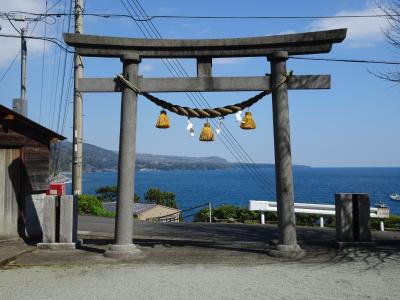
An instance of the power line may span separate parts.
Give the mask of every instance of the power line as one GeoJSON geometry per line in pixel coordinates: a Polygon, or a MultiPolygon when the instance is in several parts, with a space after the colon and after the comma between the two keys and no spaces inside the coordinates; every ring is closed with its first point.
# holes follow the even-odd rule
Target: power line
{"type": "Polygon", "coordinates": [[[5,77],[9,71],[12,67],[16,60],[19,56],[21,52],[21,51],[20,49],[8,67],[4,73],[0,80],[0,84],[5,77]]]}
{"type": "MultiPolygon", "coordinates": [[[[57,131],[58,133],[61,120],[61,114],[63,97],[65,84],[66,68],[67,58],[67,54],[68,54],[65,50],[64,55],[63,68],[61,85],[60,98],[60,102],[59,106],[57,124],[57,128],[56,133],[57,131]]],[[[70,15],[68,19],[67,30],[67,32],[70,32],[70,28],[71,20],[72,16],[70,15]]],[[[70,13],[72,10],[72,1],[70,1],[70,13]]],[[[63,22],[63,32],[64,30],[64,20],[63,22]]],[[[65,3],[65,8],[64,8],[66,11],[66,0],[65,3]]]]}
{"type": "MultiPolygon", "coordinates": [[[[41,87],[40,98],[39,117],[39,123],[41,122],[42,110],[43,98],[44,80],[45,61],[46,43],[47,42],[43,41],[43,46],[42,61],[41,80],[41,87]]],[[[44,28],[44,37],[46,37],[47,33],[47,23],[45,23],[44,28]]],[[[46,6],[46,13],[48,10],[48,1],[46,0],[45,4],[46,6]]]]}
{"type": "MultiPolygon", "coordinates": [[[[67,51],[64,51],[63,67],[61,83],[60,96],[58,109],[57,126],[56,132],[58,132],[60,128],[60,124],[63,128],[68,107],[68,98],[70,85],[71,81],[71,76],[69,79],[67,87],[67,92],[64,98],[65,81],[67,61],[68,55],[67,51]],[[64,116],[61,121],[62,108],[63,106],[63,98],[65,102],[64,112],[64,116]]],[[[54,162],[56,172],[58,171],[58,167],[60,152],[60,147],[58,143],[55,148],[55,164],[54,162]]],[[[70,5],[69,6],[69,11],[70,13],[68,17],[67,28],[67,32],[70,32],[72,15],[72,1],[69,1],[70,5]]],[[[63,17],[62,31],[65,31],[65,22],[66,16],[63,17]]],[[[64,3],[64,14],[67,9],[67,1],[65,0],[64,3]]],[[[61,52],[60,50],[59,65],[61,60],[61,52]]],[[[57,81],[56,86],[58,82],[58,70],[57,72],[57,81]]],[[[55,97],[57,93],[57,85],[56,90],[55,97]]],[[[54,113],[53,116],[54,118],[54,113]]]]}
{"type": "MultiPolygon", "coordinates": [[[[156,19],[195,19],[234,20],[275,20],[290,19],[294,20],[299,19],[342,19],[357,18],[361,19],[370,18],[376,18],[399,17],[400,14],[379,14],[357,15],[330,15],[316,16],[318,15],[302,16],[298,15],[292,16],[283,16],[285,15],[277,16],[226,16],[218,15],[214,16],[196,15],[147,15],[143,17],[139,15],[127,14],[118,14],[102,13],[84,13],[81,15],[104,18],[128,18],[140,22],[147,22],[156,19]]],[[[59,17],[72,15],[67,13],[50,13],[52,14],[35,13],[23,11],[13,11],[11,12],[0,12],[0,18],[10,17],[10,19],[15,18],[20,21],[22,17],[17,15],[20,14],[31,15],[31,18],[24,17],[24,20],[37,21],[47,17],[59,17]]]]}
{"type": "MultiPolygon", "coordinates": [[[[57,70],[56,75],[55,77],[53,72],[53,76],[52,93],[54,90],[54,93],[51,99],[53,104],[52,106],[51,117],[51,128],[55,129],[54,128],[53,125],[56,112],[57,101],[57,97],[59,84],[59,76],[60,72],[61,60],[62,52],[60,48],[59,47],[58,52],[57,67],[55,67],[57,70]]],[[[62,32],[65,24],[65,16],[63,16],[61,30],[62,32]]],[[[58,21],[57,26],[57,37],[60,29],[60,25],[61,21],[58,21]]],[[[64,14],[66,11],[66,4],[65,0],[64,1],[64,14]]],[[[58,9],[59,12],[61,12],[61,4],[60,2],[58,9]]],[[[54,60],[55,62],[57,54],[55,53],[54,60]]]]}
{"type": "MultiPolygon", "coordinates": [[[[63,45],[63,41],[60,40],[54,37],[36,36],[27,36],[24,38],[29,39],[43,40],[49,42],[50,42],[56,45],[65,51],[66,51],[69,53],[74,53],[74,51],[69,50],[69,47],[63,45]]],[[[20,39],[22,37],[18,35],[4,34],[0,34],[0,37],[16,38],[20,39]]]]}
{"type": "Polygon", "coordinates": [[[400,65],[400,61],[390,61],[374,60],[352,59],[332,58],[325,58],[307,57],[289,56],[289,58],[303,60],[323,61],[334,62],[356,63],[358,63],[378,64],[396,65],[400,65]]]}
{"type": "MultiPolygon", "coordinates": [[[[289,56],[289,58],[301,60],[323,61],[332,62],[356,63],[380,64],[393,65],[400,65],[400,61],[373,60],[369,59],[364,59],[342,58],[323,58],[311,57],[293,56],[289,56]]],[[[43,40],[54,44],[59,47],[63,50],[69,53],[74,53],[74,51],[71,51],[68,46],[63,46],[64,42],[54,37],[38,36],[26,36],[25,39],[32,39],[43,40]]],[[[5,34],[0,34],[0,37],[16,38],[20,39],[21,37],[17,35],[5,34]]]]}
{"type": "MultiPolygon", "coordinates": [[[[268,179],[264,178],[263,174],[253,167],[251,161],[252,161],[250,157],[237,140],[236,140],[231,133],[230,136],[225,133],[225,131],[229,132],[230,131],[226,128],[222,133],[220,140],[238,162],[240,166],[244,168],[263,189],[268,192],[274,193],[272,189],[268,191],[269,186],[264,184],[261,179],[262,177],[268,184],[268,179]],[[242,163],[243,160],[250,164],[242,163]]],[[[187,77],[189,76],[180,62],[176,59],[167,59],[163,61],[163,63],[174,77],[187,77]]],[[[210,107],[209,103],[201,93],[185,93],[194,105],[198,105],[201,107],[210,107]]],[[[140,25],[143,25],[144,29],[151,38],[163,38],[150,19],[150,22],[140,23],[140,25]],[[144,25],[148,25],[149,29],[144,25]]],[[[137,0],[135,5],[142,17],[147,17],[146,12],[137,0]]],[[[145,32],[140,27],[138,22],[135,21],[139,28],[146,38],[148,38],[145,32]]],[[[128,2],[128,4],[137,16],[137,12],[133,6],[128,2]]],[[[130,11],[122,0],[121,1],[126,10],[130,13],[130,11]]],[[[213,119],[210,121],[216,125],[217,121],[213,119]]]]}

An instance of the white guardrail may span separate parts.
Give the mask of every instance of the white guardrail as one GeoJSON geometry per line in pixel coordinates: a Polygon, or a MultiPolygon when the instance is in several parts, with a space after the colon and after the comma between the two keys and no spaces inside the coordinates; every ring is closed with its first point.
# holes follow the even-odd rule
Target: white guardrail
{"type": "MultiPolygon", "coordinates": [[[[320,216],[320,227],[324,227],[324,215],[335,215],[335,205],[318,204],[298,203],[294,203],[294,209],[296,214],[314,214],[320,216]]],[[[265,224],[265,216],[264,212],[277,212],[277,203],[273,201],[269,201],[249,200],[249,211],[261,211],[261,224],[265,224]]],[[[376,218],[383,219],[389,217],[389,209],[386,207],[370,207],[370,218],[376,218]]],[[[380,222],[380,230],[384,232],[384,224],[382,219],[380,222]]]]}

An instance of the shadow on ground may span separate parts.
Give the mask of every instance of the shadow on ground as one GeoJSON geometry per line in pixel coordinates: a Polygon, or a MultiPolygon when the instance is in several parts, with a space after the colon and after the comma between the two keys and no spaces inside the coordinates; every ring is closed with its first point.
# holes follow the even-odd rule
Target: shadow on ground
{"type": "MultiPolygon", "coordinates": [[[[277,240],[277,229],[275,225],[218,224],[198,223],[156,223],[136,222],[133,243],[147,254],[147,261],[166,263],[235,263],[256,264],[280,262],[284,260],[269,257],[267,253],[272,247],[273,241],[277,240]]],[[[387,262],[400,263],[400,232],[374,232],[374,239],[377,247],[355,247],[338,250],[334,242],[335,238],[335,232],[333,228],[304,227],[298,227],[298,238],[300,246],[306,251],[306,256],[296,262],[307,264],[320,263],[321,267],[330,264],[340,264],[352,262],[358,262],[364,264],[366,268],[376,268],[387,262]]],[[[111,238],[83,236],[83,244],[79,249],[95,253],[103,253],[113,241],[111,238]]]]}
{"type": "MultiPolygon", "coordinates": [[[[145,254],[145,258],[130,263],[181,264],[217,264],[252,265],[286,263],[317,264],[321,269],[328,266],[355,263],[362,269],[379,269],[388,264],[400,265],[400,232],[374,232],[373,236],[376,246],[367,248],[355,247],[338,250],[334,244],[335,232],[332,228],[297,227],[299,245],[307,252],[305,257],[295,261],[288,261],[268,256],[268,251],[272,248],[271,244],[277,239],[277,229],[275,225],[218,224],[198,223],[157,223],[135,222],[133,243],[145,254]]],[[[113,263],[117,261],[106,258],[102,255],[113,241],[113,223],[108,221],[107,227],[101,227],[103,232],[88,231],[88,226],[85,227],[85,222],[81,222],[79,226],[82,243],[75,251],[36,250],[15,260],[15,265],[58,265],[104,263],[113,263]]],[[[101,222],[101,218],[93,219],[87,219],[89,227],[96,228],[97,221],[101,222]]]]}

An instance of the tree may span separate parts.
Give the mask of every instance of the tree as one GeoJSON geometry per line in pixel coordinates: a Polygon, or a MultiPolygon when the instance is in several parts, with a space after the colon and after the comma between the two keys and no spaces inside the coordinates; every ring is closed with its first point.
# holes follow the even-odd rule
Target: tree
{"type": "MultiPolygon", "coordinates": [[[[101,187],[97,189],[96,190],[95,192],[97,193],[99,198],[104,202],[107,202],[116,201],[117,197],[117,186],[108,186],[110,185],[102,187],[101,187]]],[[[134,203],[136,203],[140,202],[140,197],[136,194],[134,194],[134,196],[132,199],[134,203]]]]}
{"type": "Polygon", "coordinates": [[[176,197],[174,193],[170,192],[163,192],[164,206],[170,207],[173,208],[177,208],[176,197]]]}
{"type": "Polygon", "coordinates": [[[136,203],[140,203],[140,197],[135,193],[133,198],[133,202],[136,203]]]}
{"type": "Polygon", "coordinates": [[[144,198],[147,203],[154,203],[165,206],[173,208],[177,208],[176,197],[174,193],[170,192],[164,192],[157,188],[151,188],[145,192],[144,198]]]}
{"type": "Polygon", "coordinates": [[[144,199],[145,199],[147,203],[154,203],[162,205],[164,205],[163,194],[160,189],[154,188],[150,188],[149,191],[148,189],[144,195],[144,199]]]}
{"type": "MultiPolygon", "coordinates": [[[[386,17],[388,25],[384,32],[387,40],[398,52],[400,49],[400,0],[377,0],[377,5],[381,10],[386,17]]],[[[393,71],[389,71],[384,73],[376,74],[379,77],[386,80],[398,83],[400,83],[400,70],[395,70],[393,71]]]]}
{"type": "Polygon", "coordinates": [[[108,186],[101,187],[95,190],[97,191],[95,191],[98,195],[99,193],[99,198],[104,202],[108,202],[115,201],[117,196],[117,187],[115,186],[106,185],[108,186]]]}

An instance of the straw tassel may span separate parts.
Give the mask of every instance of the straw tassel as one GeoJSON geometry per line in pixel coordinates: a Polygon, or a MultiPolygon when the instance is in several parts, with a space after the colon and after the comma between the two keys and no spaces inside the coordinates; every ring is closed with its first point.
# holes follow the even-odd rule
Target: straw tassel
{"type": "Polygon", "coordinates": [[[201,132],[199,139],[200,141],[211,142],[209,141],[214,141],[214,135],[211,126],[208,122],[206,122],[201,132]]]}
{"type": "Polygon", "coordinates": [[[256,128],[256,124],[252,116],[252,113],[250,112],[246,112],[243,120],[240,125],[240,128],[247,130],[255,129],[256,128]]]}
{"type": "Polygon", "coordinates": [[[170,124],[169,119],[165,110],[162,110],[160,113],[160,115],[157,120],[156,127],[161,129],[165,129],[170,127],[170,124]]]}

